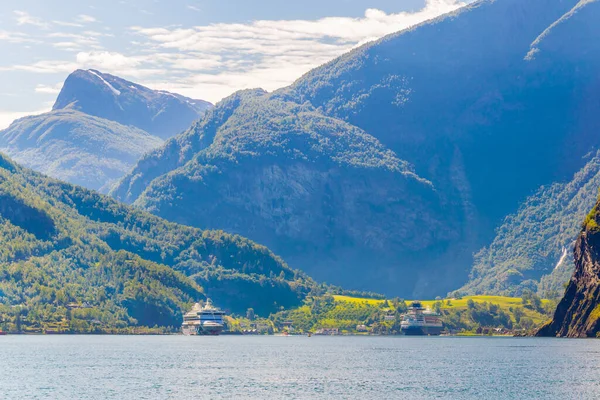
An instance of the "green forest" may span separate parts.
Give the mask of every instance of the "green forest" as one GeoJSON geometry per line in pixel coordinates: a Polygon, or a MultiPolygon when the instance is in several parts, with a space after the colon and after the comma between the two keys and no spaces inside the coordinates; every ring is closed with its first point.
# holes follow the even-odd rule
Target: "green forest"
{"type": "Polygon", "coordinates": [[[0,154],[0,264],[0,328],[10,332],[71,332],[76,333],[99,332],[164,332],[176,330],[181,323],[183,312],[195,302],[210,297],[223,308],[242,314],[250,306],[259,314],[268,315],[281,309],[299,306],[309,293],[317,294],[324,289],[303,273],[292,269],[265,247],[241,237],[218,231],[204,231],[177,225],[124,205],[92,191],[54,180],[20,167],[0,154]]]}

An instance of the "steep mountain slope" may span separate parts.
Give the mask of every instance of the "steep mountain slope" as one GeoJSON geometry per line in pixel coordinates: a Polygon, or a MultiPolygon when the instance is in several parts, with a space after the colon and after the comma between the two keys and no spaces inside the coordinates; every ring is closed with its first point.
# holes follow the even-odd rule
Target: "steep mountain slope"
{"type": "Polygon", "coordinates": [[[586,337],[597,337],[600,330],[600,255],[599,251],[600,239],[600,203],[598,203],[586,218],[583,229],[575,245],[575,270],[565,292],[564,296],[558,306],[553,319],[549,324],[540,329],[537,336],[586,337]]]}
{"type": "Polygon", "coordinates": [[[204,100],[195,100],[179,95],[163,91],[156,91],[112,75],[93,70],[77,70],[68,77],[54,105],[52,110],[67,109],[73,109],[95,116],[118,122],[124,125],[137,127],[163,139],[167,139],[185,130],[206,111],[213,106],[204,100]]]}
{"type": "Polygon", "coordinates": [[[89,188],[106,191],[120,178],[127,173],[139,158],[148,151],[158,147],[163,143],[161,139],[137,128],[124,126],[115,122],[95,117],[73,110],[59,110],[48,113],[19,119],[4,131],[0,131],[0,150],[12,157],[18,162],[50,176],[89,188]]]}
{"type": "MultiPolygon", "coordinates": [[[[142,160],[131,174],[125,178],[112,194],[117,198],[130,201],[137,198],[135,204],[169,220],[205,228],[217,228],[243,235],[265,244],[316,278],[352,289],[375,288],[389,292],[424,293],[440,290],[436,283],[426,282],[427,269],[398,269],[400,262],[413,265],[425,257],[437,257],[443,248],[460,236],[455,227],[460,215],[451,216],[454,209],[439,197],[430,183],[416,175],[408,165],[363,131],[334,118],[325,117],[309,106],[286,102],[260,91],[240,92],[221,103],[189,131],[171,141],[142,160]],[[443,225],[437,218],[440,213],[447,216],[443,225]],[[360,282],[354,278],[362,274],[360,282]]],[[[449,279],[439,283],[451,287],[453,270],[438,272],[449,279]]]]}
{"type": "Polygon", "coordinates": [[[92,319],[104,329],[116,329],[131,326],[175,326],[181,323],[182,312],[192,302],[208,296],[221,306],[236,312],[244,312],[250,306],[263,315],[281,308],[299,304],[310,290],[317,289],[317,285],[303,274],[293,270],[266,248],[243,238],[218,231],[202,231],[170,223],[85,189],[56,181],[20,167],[0,155],[0,319],[13,322],[18,315],[31,326],[39,328],[50,321],[72,318],[78,332],[89,328],[92,319]],[[84,310],[69,316],[67,307],[70,303],[87,304],[84,310]]]}
{"type": "MultiPolygon", "coordinates": [[[[417,247],[393,244],[385,239],[373,257],[361,258],[352,253],[342,284],[403,295],[444,295],[440,290],[448,284],[467,280],[473,253],[494,239],[494,228],[540,186],[568,180],[585,165],[584,156],[600,144],[597,88],[600,60],[596,40],[600,35],[599,1],[555,0],[485,0],[443,17],[387,37],[364,46],[305,75],[289,88],[282,89],[253,105],[253,112],[234,118],[231,125],[224,109],[221,113],[222,123],[215,114],[195,127],[205,132],[195,135],[188,132],[141,161],[114,194],[162,215],[192,224],[219,224],[231,230],[226,220],[218,220],[214,210],[198,202],[199,207],[182,206],[180,199],[200,186],[199,179],[187,181],[180,176],[204,176],[206,169],[185,166],[207,147],[218,148],[220,125],[236,131],[231,142],[219,154],[235,154],[236,142],[251,133],[250,128],[261,137],[252,119],[281,103],[287,105],[277,117],[279,121],[296,120],[300,110],[310,109],[322,119],[330,118],[345,129],[365,132],[403,164],[410,164],[412,172],[432,184],[440,206],[423,207],[423,191],[406,188],[376,198],[376,206],[368,205],[367,210],[383,210],[397,198],[403,199],[402,215],[414,215],[436,224],[387,224],[399,217],[375,218],[359,207],[354,214],[342,214],[350,222],[368,215],[370,228],[384,232],[400,231],[398,242],[424,236],[434,238],[417,247]],[[385,272],[366,282],[364,268],[385,272]]],[[[201,179],[214,204],[230,203],[237,198],[244,207],[254,208],[260,220],[233,228],[253,238],[254,227],[268,222],[270,239],[263,239],[302,269],[315,268],[313,259],[325,259],[333,253],[328,246],[302,248],[303,259],[296,258],[273,245],[286,233],[285,220],[278,220],[273,207],[265,207],[261,195],[244,196],[223,172],[219,178],[201,179]],[[219,184],[236,189],[229,192],[218,190],[219,184]]],[[[348,198],[315,193],[316,204],[331,204],[331,210],[343,210],[348,198]]],[[[301,228],[321,232],[327,216],[336,214],[329,210],[301,228]]],[[[286,200],[286,216],[304,216],[302,206],[286,200]]],[[[374,174],[369,187],[388,188],[388,181],[374,174]]],[[[279,150],[295,152],[298,144],[286,140],[277,145],[279,150]]],[[[254,166],[234,156],[241,171],[249,173],[254,166]]],[[[327,259],[317,270],[341,271],[327,259]]],[[[269,129],[271,137],[287,129],[284,123],[269,129]]],[[[229,218],[234,219],[239,209],[228,209],[229,218]]],[[[251,182],[251,175],[235,178],[241,182],[251,182]]],[[[200,156],[198,164],[212,165],[200,156]]],[[[297,182],[283,174],[284,181],[297,182]]]]}
{"type": "Polygon", "coordinates": [[[596,4],[581,8],[579,14],[586,14],[586,20],[574,21],[563,31],[547,37],[539,45],[542,49],[551,38],[556,48],[573,48],[572,53],[543,51],[544,57],[527,57],[539,36],[579,3],[575,0],[500,0],[477,2],[453,14],[385,38],[355,51],[308,74],[287,90],[288,95],[300,102],[309,101],[329,114],[337,116],[368,131],[404,159],[414,164],[417,172],[445,191],[452,191],[471,200],[476,209],[480,228],[484,233],[541,184],[569,178],[582,166],[580,159],[598,140],[590,131],[572,127],[581,119],[598,126],[598,113],[585,114],[591,100],[585,94],[597,80],[593,71],[600,61],[600,56],[584,42],[571,40],[580,36],[598,37],[598,12],[596,4]],[[457,153],[462,154],[466,191],[455,184],[447,168],[457,153]]]}
{"type": "Polygon", "coordinates": [[[26,166],[56,178],[104,192],[108,192],[112,185],[134,166],[142,155],[160,146],[163,140],[183,131],[213,106],[209,103],[161,91],[155,91],[117,77],[92,70],[77,70],[68,77],[51,112],[40,115],[22,118],[0,133],[0,150],[26,166]]]}
{"type": "Polygon", "coordinates": [[[563,286],[572,274],[574,267],[572,256],[575,242],[580,231],[581,222],[595,202],[600,184],[600,154],[597,153],[568,183],[555,183],[547,187],[542,187],[522,204],[518,212],[507,217],[504,222],[497,230],[497,234],[490,246],[481,250],[476,256],[470,282],[458,291],[468,294],[480,294],[485,293],[511,295],[520,295],[525,288],[550,298],[557,297],[563,290],[563,286]]]}

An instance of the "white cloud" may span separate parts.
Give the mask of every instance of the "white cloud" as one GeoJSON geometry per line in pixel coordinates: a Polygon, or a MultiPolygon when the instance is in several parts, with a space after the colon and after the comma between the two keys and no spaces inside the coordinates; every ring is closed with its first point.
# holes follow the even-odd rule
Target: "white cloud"
{"type": "Polygon", "coordinates": [[[11,43],[37,43],[40,42],[32,38],[28,35],[24,33],[20,32],[14,32],[4,31],[0,30],[0,41],[5,41],[11,43]]]}
{"type": "Polygon", "coordinates": [[[195,6],[191,5],[187,5],[187,8],[191,10],[196,12],[200,12],[201,10],[201,9],[195,6]]]}
{"type": "Polygon", "coordinates": [[[59,26],[70,27],[79,27],[79,28],[83,27],[83,25],[78,23],[72,22],[63,21],[54,20],[52,23],[59,26]]]}
{"type": "Polygon", "coordinates": [[[151,42],[146,44],[148,49],[163,48],[164,52],[179,55],[162,58],[163,67],[172,70],[187,70],[188,74],[178,79],[168,81],[158,79],[152,84],[175,88],[189,95],[216,101],[236,90],[255,87],[273,90],[291,83],[301,75],[359,45],[454,10],[467,4],[460,0],[427,0],[425,6],[419,11],[390,14],[374,9],[367,9],[363,18],[329,17],[314,21],[300,20],[260,20],[245,24],[214,24],[189,28],[131,27],[133,31],[151,42]]]}
{"type": "Polygon", "coordinates": [[[14,12],[16,21],[18,25],[32,25],[44,29],[49,29],[49,24],[41,19],[37,17],[35,17],[24,11],[16,10],[14,12]]]}
{"type": "Polygon", "coordinates": [[[0,110],[0,129],[5,129],[10,126],[11,123],[20,118],[32,115],[36,115],[44,113],[50,111],[51,108],[47,108],[35,111],[23,112],[16,112],[12,111],[0,110]]]}
{"type": "MultiPolygon", "coordinates": [[[[64,74],[79,68],[92,68],[138,81],[151,87],[178,92],[196,98],[200,98],[215,102],[237,90],[257,87],[272,90],[288,85],[305,73],[366,42],[403,29],[459,8],[472,0],[426,0],[424,7],[418,11],[390,14],[374,9],[367,9],[361,18],[331,17],[315,20],[262,20],[245,23],[215,24],[191,27],[133,27],[121,37],[135,36],[126,50],[114,51],[103,42],[104,37],[113,35],[92,31],[69,33],[56,32],[46,35],[50,46],[75,53],[66,60],[37,61],[31,64],[0,67],[0,71],[17,70],[51,74],[64,74]]],[[[20,15],[24,23],[44,23],[26,14],[20,15]]],[[[76,23],[87,23],[95,21],[95,17],[80,15],[76,23]]],[[[18,40],[19,36],[11,36],[12,40],[18,40]]]]}
{"type": "Polygon", "coordinates": [[[36,86],[35,91],[36,93],[49,94],[59,94],[63,86],[63,82],[52,85],[43,85],[41,84],[36,86]]]}
{"type": "Polygon", "coordinates": [[[92,23],[97,21],[95,17],[89,15],[83,14],[82,14],[77,17],[77,21],[83,23],[92,23]]]}
{"type": "Polygon", "coordinates": [[[45,60],[26,65],[15,65],[8,67],[0,67],[0,71],[23,71],[35,73],[52,74],[70,72],[77,68],[77,64],[72,62],[67,61],[53,60],[45,60]]]}

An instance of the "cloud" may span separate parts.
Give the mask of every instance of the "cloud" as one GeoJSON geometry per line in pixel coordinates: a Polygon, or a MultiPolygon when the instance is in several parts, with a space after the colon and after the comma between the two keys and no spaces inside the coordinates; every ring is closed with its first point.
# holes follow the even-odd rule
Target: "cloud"
{"type": "Polygon", "coordinates": [[[330,17],[312,21],[304,20],[260,20],[243,24],[216,24],[192,27],[131,27],[132,31],[145,39],[147,49],[163,49],[163,53],[179,55],[162,57],[163,68],[171,70],[188,70],[187,74],[180,79],[172,76],[170,82],[157,80],[151,84],[174,88],[189,95],[195,91],[195,97],[216,101],[236,90],[255,87],[273,90],[289,84],[306,72],[362,44],[455,10],[471,0],[427,0],[423,8],[417,11],[388,14],[378,9],[368,9],[362,18],[330,17]]]}
{"type": "Polygon", "coordinates": [[[32,115],[38,115],[47,112],[51,110],[51,108],[46,108],[41,110],[24,112],[17,112],[4,110],[0,110],[0,130],[5,129],[9,127],[11,123],[20,118],[32,115]]]}
{"type": "Polygon", "coordinates": [[[14,12],[16,21],[19,26],[24,25],[32,25],[44,29],[49,29],[50,24],[37,17],[34,17],[25,11],[15,10],[14,12]]]}
{"type": "Polygon", "coordinates": [[[100,37],[105,35],[91,31],[87,31],[80,34],[70,33],[56,32],[49,35],[46,37],[53,39],[59,39],[59,42],[52,42],[51,45],[56,48],[71,51],[79,51],[89,49],[101,50],[103,47],[100,43],[100,37]]]}
{"type": "MultiPolygon", "coordinates": [[[[0,67],[0,71],[19,70],[40,73],[64,74],[78,68],[92,68],[135,80],[150,87],[178,92],[196,98],[200,98],[215,102],[237,90],[257,87],[272,90],[288,85],[310,70],[329,61],[362,44],[457,9],[473,0],[426,0],[423,8],[417,11],[388,14],[378,9],[367,9],[361,18],[331,17],[314,20],[261,20],[244,23],[220,23],[201,26],[146,26],[135,26],[120,34],[122,44],[129,35],[128,48],[115,51],[104,43],[104,33],[92,31],[69,33],[55,32],[45,37],[51,46],[74,53],[68,60],[55,60],[37,61],[31,64],[0,67]]],[[[96,21],[94,17],[80,15],[76,22],[80,23],[96,21]]],[[[31,15],[19,15],[31,22],[31,15]]]]}
{"type": "Polygon", "coordinates": [[[191,5],[187,5],[187,8],[191,10],[196,12],[200,12],[201,10],[201,9],[195,6],[191,5]]]}
{"type": "Polygon", "coordinates": [[[4,31],[0,30],[0,41],[5,41],[11,43],[39,43],[39,41],[32,38],[28,35],[21,32],[14,32],[4,31]]]}
{"type": "Polygon", "coordinates": [[[54,20],[52,23],[59,26],[68,27],[79,27],[79,28],[83,27],[83,25],[79,23],[63,21],[54,20]]]}
{"type": "Polygon", "coordinates": [[[36,93],[49,94],[59,94],[63,86],[63,82],[53,85],[43,85],[41,84],[36,86],[35,91],[36,93]]]}
{"type": "MultiPolygon", "coordinates": [[[[0,71],[23,71],[42,74],[63,74],[72,72],[77,69],[96,69],[121,76],[139,79],[151,76],[163,75],[167,74],[168,70],[151,67],[152,63],[150,62],[153,57],[149,55],[138,57],[130,57],[117,52],[99,51],[92,51],[90,52],[78,52],[75,57],[75,61],[52,60],[39,61],[31,64],[19,65],[14,65],[6,67],[0,67],[0,71]]],[[[66,48],[75,44],[70,42],[60,42],[56,44],[62,45],[66,48]]]]}
{"type": "Polygon", "coordinates": [[[0,67],[0,71],[23,71],[35,73],[48,74],[52,74],[70,72],[77,68],[77,64],[73,62],[57,60],[45,60],[26,65],[15,65],[8,67],[0,67]]]}
{"type": "Polygon", "coordinates": [[[77,21],[83,23],[92,23],[97,21],[95,17],[89,15],[83,14],[82,14],[77,17],[77,21]]]}

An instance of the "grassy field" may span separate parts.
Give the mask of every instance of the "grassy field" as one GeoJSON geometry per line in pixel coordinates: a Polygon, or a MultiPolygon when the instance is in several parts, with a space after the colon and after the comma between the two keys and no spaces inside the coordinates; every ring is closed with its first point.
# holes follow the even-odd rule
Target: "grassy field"
{"type": "MultiPolygon", "coordinates": [[[[477,303],[481,303],[486,302],[496,304],[503,308],[508,308],[522,305],[522,299],[517,297],[489,296],[481,295],[479,296],[466,296],[460,299],[444,299],[438,301],[442,301],[442,309],[461,308],[466,308],[468,300],[472,300],[477,303]],[[448,300],[450,301],[450,305],[446,304],[448,300]]],[[[378,305],[384,302],[385,300],[351,297],[350,296],[334,295],[335,301],[356,303],[363,304],[378,305]]],[[[420,300],[420,301],[424,307],[432,307],[437,300],[420,300]]],[[[542,304],[546,304],[550,301],[542,298],[542,304]]],[[[404,300],[408,305],[414,300],[404,300]]]]}
{"type": "MultiPolygon", "coordinates": [[[[514,297],[494,296],[489,296],[481,295],[479,296],[466,296],[460,299],[446,299],[440,300],[442,304],[441,309],[461,310],[467,308],[467,303],[470,299],[476,303],[490,303],[498,305],[501,309],[510,314],[514,321],[514,317],[511,308],[515,308],[524,306],[521,298],[514,297]],[[451,302],[448,305],[448,300],[451,302]]],[[[379,305],[386,300],[382,300],[334,295],[335,302],[345,302],[357,304],[379,305]]],[[[532,319],[537,324],[543,323],[548,317],[536,311],[527,308],[523,308],[524,315],[532,319]]],[[[423,306],[431,308],[437,300],[420,300],[423,306]]],[[[542,305],[548,304],[550,300],[542,299],[542,305]]],[[[414,300],[405,300],[408,306],[414,300]]]]}

